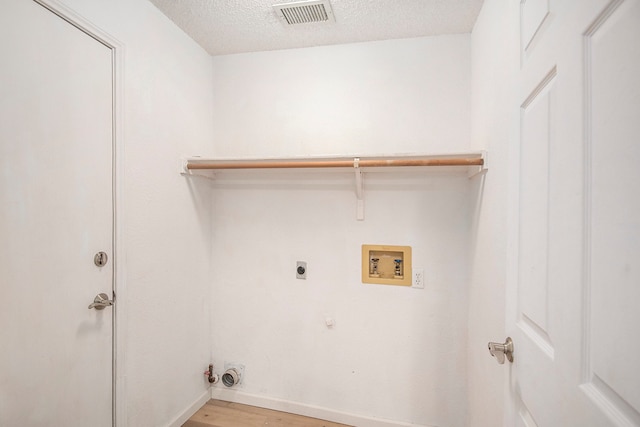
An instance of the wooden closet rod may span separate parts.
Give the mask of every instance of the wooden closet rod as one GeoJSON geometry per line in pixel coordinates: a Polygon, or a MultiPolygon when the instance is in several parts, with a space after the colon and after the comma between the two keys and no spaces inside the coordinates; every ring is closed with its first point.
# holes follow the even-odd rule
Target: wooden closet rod
{"type": "Polygon", "coordinates": [[[459,158],[454,157],[446,158],[442,158],[418,159],[413,158],[383,159],[372,159],[368,160],[364,159],[342,160],[281,160],[247,161],[219,162],[214,161],[206,162],[187,162],[186,168],[190,170],[221,169],[265,169],[288,168],[334,168],[373,167],[395,167],[418,166],[484,166],[484,159],[476,157],[472,158],[459,158]]]}

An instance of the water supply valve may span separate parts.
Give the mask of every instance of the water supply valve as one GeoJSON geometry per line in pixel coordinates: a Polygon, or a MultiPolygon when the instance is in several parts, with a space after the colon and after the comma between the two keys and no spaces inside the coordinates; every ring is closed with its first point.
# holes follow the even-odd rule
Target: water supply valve
{"type": "Polygon", "coordinates": [[[216,384],[219,380],[219,376],[218,375],[214,373],[214,369],[213,364],[210,364],[208,370],[204,372],[204,375],[208,377],[208,381],[212,384],[216,384]]]}

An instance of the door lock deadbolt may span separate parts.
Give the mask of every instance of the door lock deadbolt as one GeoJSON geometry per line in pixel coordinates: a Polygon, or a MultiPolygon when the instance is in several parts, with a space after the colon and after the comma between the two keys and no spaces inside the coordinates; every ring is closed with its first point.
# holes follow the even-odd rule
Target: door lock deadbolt
{"type": "Polygon", "coordinates": [[[108,259],[108,257],[106,253],[101,251],[97,253],[94,257],[94,261],[95,265],[99,267],[103,267],[107,263],[108,259]]]}

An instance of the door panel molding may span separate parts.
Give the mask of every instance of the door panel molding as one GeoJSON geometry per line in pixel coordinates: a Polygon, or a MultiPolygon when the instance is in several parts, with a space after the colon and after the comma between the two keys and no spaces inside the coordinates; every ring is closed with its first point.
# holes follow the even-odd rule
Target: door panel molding
{"type": "Polygon", "coordinates": [[[532,415],[524,403],[521,398],[518,401],[518,410],[517,427],[538,427],[538,425],[535,421],[532,415]]]}
{"type": "Polygon", "coordinates": [[[590,382],[579,386],[582,390],[591,400],[616,426],[623,427],[637,427],[640,423],[640,414],[607,384],[594,374],[590,382]]]}
{"type": "Polygon", "coordinates": [[[557,69],[554,65],[544,76],[521,104],[520,113],[519,176],[518,229],[517,233],[518,249],[518,326],[526,336],[540,348],[550,359],[554,359],[554,348],[548,326],[548,311],[549,279],[548,274],[549,258],[549,188],[550,182],[549,171],[553,124],[553,92],[557,69]]]}
{"type": "Polygon", "coordinates": [[[541,351],[549,357],[549,359],[553,360],[555,355],[555,351],[548,333],[532,320],[524,313],[520,313],[520,318],[517,325],[528,338],[538,346],[541,351]]]}
{"type": "Polygon", "coordinates": [[[545,21],[550,14],[550,9],[549,0],[521,0],[521,42],[522,54],[526,53],[534,40],[538,35],[545,21]]]}
{"type": "Polygon", "coordinates": [[[532,55],[539,40],[542,38],[545,31],[550,25],[553,17],[551,10],[550,0],[521,0],[520,5],[520,50],[521,66],[523,66],[527,59],[532,55]]]}
{"type": "Polygon", "coordinates": [[[640,48],[634,47],[640,37],[640,30],[636,30],[640,9],[638,2],[626,0],[610,1],[583,34],[584,54],[584,222],[583,237],[584,241],[582,297],[584,306],[582,322],[582,390],[617,426],[640,426],[640,393],[635,386],[640,379],[633,366],[640,353],[638,346],[633,344],[626,349],[612,349],[611,343],[618,340],[606,332],[618,330],[622,324],[636,324],[638,317],[632,310],[608,310],[607,307],[624,307],[626,301],[637,300],[637,292],[631,282],[636,282],[627,267],[634,251],[629,242],[633,228],[635,212],[640,203],[635,187],[640,176],[635,164],[640,158],[640,152],[629,140],[629,134],[638,134],[640,126],[625,118],[638,113],[639,109],[632,99],[640,60],[640,48]],[[623,94],[614,90],[621,87],[627,88],[623,94]]]}

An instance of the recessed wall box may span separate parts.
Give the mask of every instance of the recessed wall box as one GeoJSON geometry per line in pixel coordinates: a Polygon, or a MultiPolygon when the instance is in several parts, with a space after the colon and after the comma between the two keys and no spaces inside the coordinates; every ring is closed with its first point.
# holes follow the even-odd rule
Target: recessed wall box
{"type": "Polygon", "coordinates": [[[411,246],[366,245],[362,245],[362,282],[364,283],[411,286],[412,282],[411,257],[411,246]]]}

